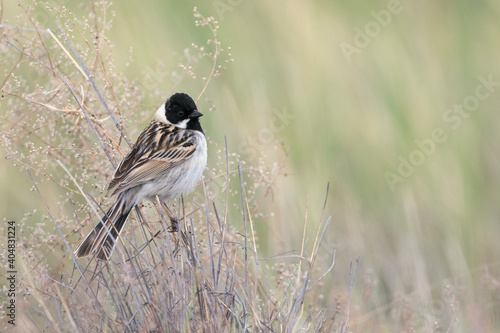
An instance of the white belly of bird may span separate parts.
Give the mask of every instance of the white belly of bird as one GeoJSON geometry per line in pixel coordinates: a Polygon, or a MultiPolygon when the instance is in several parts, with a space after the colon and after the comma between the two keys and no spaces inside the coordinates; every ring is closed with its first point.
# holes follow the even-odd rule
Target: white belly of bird
{"type": "Polygon", "coordinates": [[[205,137],[202,133],[196,132],[197,140],[197,148],[193,155],[188,160],[171,170],[161,178],[154,181],[151,181],[143,185],[141,191],[141,197],[154,201],[157,194],[163,202],[190,192],[198,183],[206,166],[207,160],[207,146],[205,137]]]}

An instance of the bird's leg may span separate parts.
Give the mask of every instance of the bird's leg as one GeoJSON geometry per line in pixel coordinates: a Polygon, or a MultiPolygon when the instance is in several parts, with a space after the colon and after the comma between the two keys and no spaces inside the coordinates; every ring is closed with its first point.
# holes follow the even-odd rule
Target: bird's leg
{"type": "Polygon", "coordinates": [[[171,222],[171,231],[174,232],[178,231],[179,219],[173,215],[168,207],[165,203],[160,200],[160,205],[164,208],[171,222]]]}

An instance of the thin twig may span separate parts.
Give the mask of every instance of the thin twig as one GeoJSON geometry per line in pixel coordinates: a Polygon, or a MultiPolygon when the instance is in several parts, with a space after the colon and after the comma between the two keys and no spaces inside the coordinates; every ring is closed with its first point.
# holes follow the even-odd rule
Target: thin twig
{"type": "Polygon", "coordinates": [[[245,299],[245,305],[246,303],[248,295],[249,297],[248,282],[248,252],[247,237],[246,214],[244,194],[243,176],[242,171],[241,165],[239,165],[238,168],[239,178],[240,182],[240,186],[242,205],[242,210],[244,229],[244,255],[245,277],[245,293],[247,297],[245,299]]]}
{"type": "MultiPolygon", "coordinates": [[[[54,224],[69,253],[79,272],[82,278],[89,287],[90,285],[87,280],[84,275],[80,265],[77,260],[64,235],[52,215],[49,207],[41,193],[36,183],[29,170],[30,169],[26,169],[27,172],[34,185],[34,186],[42,201],[46,208],[48,214],[51,220],[54,224]]],[[[100,306],[99,301],[94,293],[90,287],[91,293],[94,298],[96,302],[100,306]]]]}
{"type": "Polygon", "coordinates": [[[74,49],[69,41],[66,36],[58,26],[59,33],[60,32],[64,39],[67,44],[83,70],[102,103],[113,121],[116,127],[130,148],[132,147],[121,127],[115,118],[112,112],[108,106],[106,101],[100,92],[94,80],[88,71],[85,65],[74,49]]]}
{"type": "MultiPolygon", "coordinates": [[[[220,42],[218,42],[217,37],[217,31],[210,24],[208,25],[212,32],[213,36],[214,37],[213,42],[215,45],[215,49],[214,54],[212,58],[213,63],[212,64],[212,68],[210,74],[207,79],[203,88],[196,100],[196,104],[204,93],[207,88],[209,83],[214,76],[216,69],[218,55],[220,54],[220,42]]],[[[203,19],[205,19],[204,17],[200,15],[203,19]]]]}
{"type": "Polygon", "coordinates": [[[352,294],[353,289],[356,275],[359,264],[360,257],[359,256],[356,260],[356,264],[354,269],[354,273],[352,270],[352,261],[350,261],[349,276],[350,274],[349,281],[350,279],[349,288],[349,295],[346,306],[346,313],[344,321],[340,323],[340,328],[339,328],[341,333],[346,333],[348,329],[348,326],[350,314],[350,305],[352,294]]]}
{"type": "Polygon", "coordinates": [[[26,53],[9,41],[5,39],[8,44],[32,60],[43,66],[57,76],[66,86],[68,88],[80,107],[84,114],[87,121],[100,144],[108,158],[113,167],[116,168],[116,166],[108,151],[97,132],[94,125],[90,119],[82,104],[76,95],[76,94],[71,86],[61,74],[56,70],[46,65],[32,56],[26,53]]]}
{"type": "MultiPolygon", "coordinates": [[[[210,229],[211,224],[210,223],[210,219],[208,202],[206,189],[205,182],[202,181],[204,195],[205,201],[205,209],[206,219],[207,231],[208,243],[210,254],[210,261],[211,267],[214,286],[216,286],[216,281],[217,281],[214,262],[213,247],[213,236],[211,239],[210,234],[211,230],[210,229]]],[[[194,233],[194,229],[192,229],[193,231],[194,233]]]]}
{"type": "Polygon", "coordinates": [[[326,222],[316,248],[313,249],[313,253],[311,259],[309,263],[309,267],[306,273],[299,297],[295,301],[295,305],[293,313],[293,318],[297,319],[297,315],[303,303],[306,294],[308,289],[307,288],[311,271],[316,260],[317,254],[326,233],[326,231],[330,223],[330,217],[326,222]]]}

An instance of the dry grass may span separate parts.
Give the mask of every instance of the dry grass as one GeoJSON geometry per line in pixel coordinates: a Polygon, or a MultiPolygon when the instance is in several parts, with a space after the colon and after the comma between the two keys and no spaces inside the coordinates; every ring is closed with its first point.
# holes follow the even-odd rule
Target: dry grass
{"type": "MultiPolygon", "coordinates": [[[[322,285],[322,279],[332,270],[335,260],[322,271],[313,268],[330,222],[323,215],[312,246],[306,241],[307,215],[304,224],[302,248],[299,254],[285,254],[266,259],[258,255],[258,235],[252,222],[262,203],[269,199],[276,179],[283,174],[284,165],[247,167],[237,154],[231,153],[226,142],[224,149],[210,148],[221,158],[217,165],[208,170],[195,195],[200,204],[181,202],[177,210],[183,221],[179,233],[170,233],[162,211],[156,203],[143,203],[129,219],[127,231],[121,236],[111,261],[107,263],[84,259],[76,260],[72,253],[77,243],[111,202],[104,190],[111,173],[140,129],[130,123],[132,119],[149,119],[151,110],[141,105],[141,89],[113,67],[112,46],[105,34],[111,23],[108,5],[104,3],[91,3],[89,19],[76,18],[69,10],[47,6],[54,21],[59,23],[58,31],[43,29],[33,18],[35,8],[27,7],[17,26],[4,27],[3,65],[12,68],[1,85],[2,103],[9,111],[2,116],[3,130],[1,142],[9,160],[27,172],[45,209],[43,221],[35,224],[29,223],[30,214],[17,223],[19,237],[16,262],[18,273],[16,331],[150,332],[293,331],[305,330],[317,332],[330,331],[336,326],[342,332],[347,331],[349,315],[348,302],[336,318],[322,307],[318,297],[307,297],[322,285]],[[234,227],[234,219],[242,219],[242,228],[234,227]]],[[[231,59],[230,53],[224,52],[217,38],[217,22],[212,18],[205,18],[195,10],[196,25],[211,32],[207,49],[193,45],[194,56],[181,66],[183,75],[201,80],[203,87],[198,98],[202,97],[211,80],[219,76],[231,59]],[[209,58],[213,65],[205,78],[197,72],[196,65],[203,58],[209,58]]],[[[213,111],[216,107],[205,97],[213,111]]]]}
{"type": "MultiPolygon", "coordinates": [[[[497,88],[454,128],[442,118],[456,105],[472,101],[481,77],[499,81],[497,32],[500,3],[490,0],[476,2],[402,2],[401,9],[348,61],[338,45],[356,42],[356,30],[373,26],[390,2],[274,1],[232,1],[224,14],[213,8],[218,2],[199,2],[200,12],[214,14],[220,23],[202,16],[194,17],[185,2],[159,2],[81,3],[69,0],[49,0],[49,4],[23,0],[23,6],[4,0],[0,12],[0,27],[3,39],[0,45],[0,98],[1,156],[0,169],[1,211],[17,223],[18,331],[74,331],[76,327],[103,331],[144,330],[159,325],[194,332],[205,317],[207,330],[266,330],[381,332],[499,332],[500,325],[499,209],[500,163],[497,152],[500,95],[497,88]],[[145,203],[131,218],[110,264],[104,267],[85,258],[76,263],[69,254],[112,202],[104,190],[116,165],[164,99],[181,90],[198,99],[209,144],[209,162],[202,183],[185,200],[172,202],[175,214],[186,217],[180,234],[164,233],[166,225],[155,203],[145,203]],[[439,127],[448,135],[403,182],[391,189],[383,174],[396,171],[401,157],[406,158],[439,127]],[[326,208],[324,187],[331,180],[326,208]]],[[[5,259],[5,224],[0,239],[2,255],[5,259]]],[[[6,287],[2,270],[0,284],[6,287]]]]}

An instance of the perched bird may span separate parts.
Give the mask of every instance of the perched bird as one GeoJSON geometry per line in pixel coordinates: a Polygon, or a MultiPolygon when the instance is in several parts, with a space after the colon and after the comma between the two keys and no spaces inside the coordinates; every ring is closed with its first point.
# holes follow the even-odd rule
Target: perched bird
{"type": "MultiPolygon", "coordinates": [[[[199,119],[203,114],[197,110],[196,105],[192,98],[183,93],[176,93],[169,98],[156,112],[151,122],[139,136],[131,151],[126,155],[117,168],[107,190],[114,190],[113,195],[117,195],[116,200],[107,213],[82,242],[75,251],[75,256],[81,257],[96,253],[98,259],[109,260],[119,235],[124,226],[131,211],[141,200],[146,199],[153,201],[158,196],[161,202],[177,197],[192,190],[198,182],[206,165],[207,159],[207,143],[199,119]]],[[[176,220],[164,205],[173,223],[176,220]]]]}

